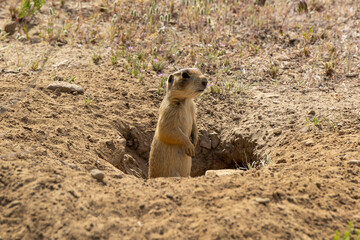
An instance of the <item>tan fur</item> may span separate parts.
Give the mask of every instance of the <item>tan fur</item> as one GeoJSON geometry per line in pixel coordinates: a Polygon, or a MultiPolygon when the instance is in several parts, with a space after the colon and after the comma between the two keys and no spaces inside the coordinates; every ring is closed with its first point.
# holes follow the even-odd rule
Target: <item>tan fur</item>
{"type": "Polygon", "coordinates": [[[160,106],[159,118],[153,141],[151,147],[149,163],[149,178],[162,177],[190,177],[192,158],[195,154],[195,148],[198,138],[198,130],[196,124],[196,118],[195,114],[196,108],[193,99],[201,94],[206,89],[207,81],[203,74],[198,69],[192,68],[180,70],[170,75],[167,81],[167,92],[165,97],[160,106]],[[189,139],[192,138],[193,142],[189,139]]]}

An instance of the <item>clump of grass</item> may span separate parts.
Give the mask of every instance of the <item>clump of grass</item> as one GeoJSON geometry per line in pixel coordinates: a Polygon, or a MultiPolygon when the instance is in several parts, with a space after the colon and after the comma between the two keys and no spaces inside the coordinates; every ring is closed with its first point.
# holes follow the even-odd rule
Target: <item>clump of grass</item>
{"type": "Polygon", "coordinates": [[[324,121],[327,123],[330,128],[330,129],[334,129],[334,122],[323,116],[322,117],[312,116],[312,119],[307,116],[305,116],[305,118],[306,124],[310,126],[311,122],[315,127],[317,127],[321,129],[324,121]]]}
{"type": "Polygon", "coordinates": [[[164,73],[163,75],[162,73],[157,76],[161,77],[161,79],[159,83],[158,92],[158,94],[165,94],[166,92],[166,83],[167,79],[164,75],[164,73]]]}
{"type": "Polygon", "coordinates": [[[296,9],[298,13],[307,13],[308,11],[308,7],[306,1],[302,0],[300,0],[297,6],[297,9],[296,9]]]}
{"type": "Polygon", "coordinates": [[[355,231],[354,228],[353,223],[351,220],[348,224],[347,229],[343,235],[342,238],[340,232],[338,231],[335,232],[334,240],[360,240],[360,229],[359,229],[355,231]]]}
{"type": "Polygon", "coordinates": [[[45,3],[45,0],[33,0],[32,2],[29,0],[22,0],[21,3],[20,7],[15,10],[11,9],[10,12],[11,13],[13,17],[20,18],[25,18],[30,17],[37,13],[42,7],[45,3]]]}
{"type": "Polygon", "coordinates": [[[265,167],[264,166],[274,163],[273,162],[271,155],[267,154],[266,155],[265,159],[259,159],[259,161],[261,165],[261,166],[265,167]]]}
{"type": "Polygon", "coordinates": [[[278,68],[275,64],[271,64],[269,71],[269,74],[272,79],[275,79],[277,77],[279,69],[278,68]]]}
{"type": "Polygon", "coordinates": [[[313,26],[311,26],[308,31],[304,32],[303,33],[303,38],[306,45],[310,44],[311,40],[313,36],[313,26]]]}
{"type": "Polygon", "coordinates": [[[94,64],[99,64],[100,59],[101,61],[101,56],[95,53],[94,53],[92,57],[92,60],[94,64]]]}
{"type": "Polygon", "coordinates": [[[308,47],[304,47],[303,52],[306,57],[309,57],[310,55],[310,49],[308,47]]]}
{"type": "Polygon", "coordinates": [[[325,68],[325,75],[328,76],[333,76],[335,72],[335,62],[333,61],[328,61],[330,62],[325,62],[324,66],[325,68]]]}
{"type": "Polygon", "coordinates": [[[164,65],[162,61],[156,58],[155,57],[152,61],[152,66],[154,71],[158,72],[162,72],[163,68],[164,70],[164,65]]]}
{"type": "Polygon", "coordinates": [[[118,62],[119,54],[117,51],[116,53],[112,52],[111,57],[111,63],[112,65],[116,65],[118,62]]]}
{"type": "Polygon", "coordinates": [[[90,105],[93,101],[93,99],[91,95],[89,93],[86,98],[85,97],[84,102],[86,106],[90,105]]]}
{"type": "Polygon", "coordinates": [[[31,64],[31,70],[33,71],[37,71],[39,68],[39,63],[36,61],[32,61],[31,64]]]}
{"type": "Polygon", "coordinates": [[[221,92],[221,90],[219,86],[217,85],[215,85],[211,84],[210,86],[209,84],[210,90],[211,93],[215,93],[220,94],[221,92]]]}

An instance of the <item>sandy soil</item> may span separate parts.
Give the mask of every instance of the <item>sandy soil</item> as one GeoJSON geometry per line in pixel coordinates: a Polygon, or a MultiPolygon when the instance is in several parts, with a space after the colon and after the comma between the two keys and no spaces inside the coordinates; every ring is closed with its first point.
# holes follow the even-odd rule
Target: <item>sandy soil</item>
{"type": "MultiPolygon", "coordinates": [[[[1,39],[0,85],[0,239],[331,239],[337,230],[345,231],[348,221],[353,221],[356,229],[360,229],[360,164],[353,160],[360,161],[360,81],[358,75],[360,68],[358,53],[354,53],[351,73],[345,73],[345,63],[330,77],[323,71],[318,74],[322,80],[310,80],[302,86],[301,79],[307,79],[307,67],[314,63],[299,56],[299,49],[288,47],[295,41],[301,42],[301,30],[297,38],[284,39],[275,43],[272,37],[275,31],[267,33],[263,53],[244,55],[239,61],[228,48],[225,55],[231,60],[231,72],[241,69],[242,88],[235,92],[210,88],[197,100],[200,140],[193,163],[191,178],[171,178],[147,179],[148,155],[158,116],[158,108],[163,97],[160,84],[162,76],[150,68],[144,71],[142,80],[129,73],[127,57],[120,57],[116,65],[111,64],[110,59],[113,46],[109,43],[94,45],[81,42],[43,41],[36,32],[49,7],[49,2],[34,21],[38,24],[30,33],[31,40],[17,40],[16,34],[1,39]],[[72,82],[84,88],[85,94],[67,93],[48,89],[48,85],[57,80],[67,80],[77,76],[72,82]],[[277,79],[270,79],[263,54],[270,53],[279,70],[277,79]],[[235,174],[224,176],[204,176],[206,170],[239,169],[235,174]],[[104,181],[98,181],[91,176],[90,169],[100,169],[105,175],[104,181]],[[91,60],[95,52],[101,53],[101,60],[96,64],[91,60]],[[39,63],[39,69],[30,69],[35,58],[39,63]]],[[[194,44],[184,48],[185,56],[178,62],[168,61],[162,73],[166,76],[177,68],[198,65],[189,50],[198,48],[194,44]]],[[[348,19],[346,13],[338,12],[341,17],[337,26],[339,31],[360,24],[358,12],[348,19]]],[[[80,7],[67,2],[62,13],[57,2],[51,4],[59,13],[72,15],[80,7]]],[[[220,81],[215,72],[217,67],[208,65],[203,69],[214,86],[220,81]]],[[[9,3],[2,2],[1,23],[6,26],[10,18],[6,9],[9,3]]],[[[92,13],[92,3],[84,2],[81,7],[84,18],[92,13]]],[[[331,8],[319,12],[319,19],[324,15],[331,8]]],[[[230,72],[229,79],[236,79],[230,72]]],[[[324,29],[332,25],[326,22],[324,29]]],[[[349,6],[356,7],[355,1],[349,6]]]]}

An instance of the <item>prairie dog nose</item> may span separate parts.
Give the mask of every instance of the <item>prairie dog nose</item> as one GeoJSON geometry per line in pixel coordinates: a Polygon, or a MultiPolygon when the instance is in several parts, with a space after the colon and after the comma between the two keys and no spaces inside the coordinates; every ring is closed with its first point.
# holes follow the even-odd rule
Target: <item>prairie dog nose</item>
{"type": "Polygon", "coordinates": [[[208,82],[206,78],[204,79],[203,79],[201,83],[202,83],[203,87],[206,88],[208,82]]]}

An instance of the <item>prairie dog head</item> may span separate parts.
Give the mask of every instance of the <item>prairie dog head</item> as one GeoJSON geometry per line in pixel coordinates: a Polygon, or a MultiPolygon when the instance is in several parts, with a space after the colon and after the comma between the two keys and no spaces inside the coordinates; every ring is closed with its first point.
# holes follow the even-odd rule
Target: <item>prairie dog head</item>
{"type": "Polygon", "coordinates": [[[206,77],[202,74],[200,70],[196,68],[188,68],[186,69],[182,69],[170,75],[167,80],[167,95],[171,98],[176,98],[180,99],[187,98],[194,98],[198,96],[205,90],[207,85],[207,81],[206,77]]]}

